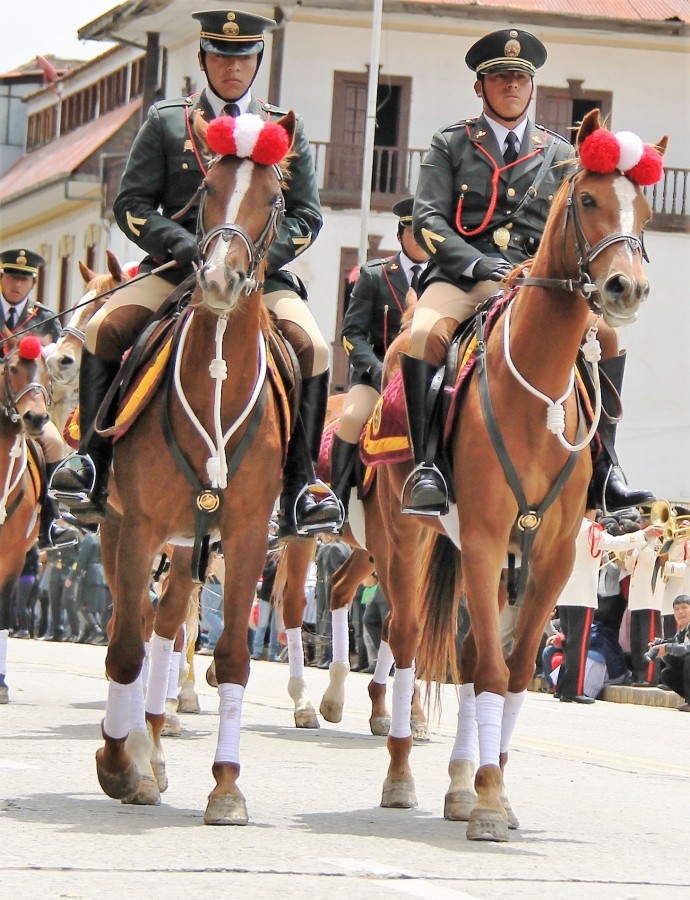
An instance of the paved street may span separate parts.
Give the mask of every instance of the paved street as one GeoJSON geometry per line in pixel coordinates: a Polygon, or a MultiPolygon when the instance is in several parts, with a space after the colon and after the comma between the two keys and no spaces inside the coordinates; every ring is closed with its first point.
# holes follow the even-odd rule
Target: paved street
{"type": "MultiPolygon", "coordinates": [[[[544,694],[529,694],[516,733],[506,786],[522,825],[507,844],[466,842],[464,824],[444,821],[442,811],[457,708],[452,690],[446,687],[440,721],[432,720],[430,743],[415,747],[412,755],[419,805],[415,810],[391,810],[378,807],[387,761],[385,741],[368,733],[367,675],[349,675],[344,721],[313,731],[295,730],[287,689],[288,666],[256,662],[245,694],[241,784],[251,817],[249,827],[209,828],[202,822],[217,731],[217,694],[200,678],[201,716],[183,716],[183,736],[165,739],[170,786],[159,808],[127,807],[102,795],[93,764],[106,693],[103,647],[10,640],[8,669],[11,703],[0,708],[0,898],[112,898],[138,894],[165,898],[216,896],[255,898],[385,899],[404,896],[442,900],[492,898],[687,898],[690,885],[690,716],[671,709],[599,702],[590,707],[562,704],[544,694]]],[[[308,668],[306,677],[316,707],[327,682],[327,672],[308,668]]],[[[204,673],[209,658],[196,656],[197,672],[204,673]]]]}

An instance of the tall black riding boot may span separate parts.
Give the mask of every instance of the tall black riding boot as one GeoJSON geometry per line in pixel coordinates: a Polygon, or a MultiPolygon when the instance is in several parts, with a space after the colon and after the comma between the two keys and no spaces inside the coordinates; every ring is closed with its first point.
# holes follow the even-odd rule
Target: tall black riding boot
{"type": "Polygon", "coordinates": [[[329,371],[303,381],[299,413],[288,447],[283,479],[283,490],[280,500],[279,524],[278,537],[283,540],[324,532],[337,533],[342,526],[342,510],[335,496],[323,482],[317,481],[314,470],[314,462],[318,457],[327,404],[329,371]]]}
{"type": "Polygon", "coordinates": [[[84,349],[80,368],[79,391],[80,396],[79,411],[81,436],[80,453],[65,460],[52,478],[51,494],[69,509],[76,525],[96,525],[105,514],[108,494],[108,483],[112,458],[112,439],[98,435],[94,427],[98,411],[119,369],[119,363],[106,362],[84,349]]]}
{"type": "Polygon", "coordinates": [[[400,353],[402,379],[407,409],[409,433],[414,457],[415,468],[404,484],[401,498],[402,512],[428,516],[444,514],[448,512],[448,490],[446,482],[435,462],[436,451],[430,444],[431,429],[438,426],[437,419],[440,409],[442,378],[435,379],[440,369],[424,360],[400,353]]]}
{"type": "Polygon", "coordinates": [[[354,473],[358,452],[358,444],[352,444],[335,435],[334,435],[331,453],[331,488],[343,507],[344,518],[347,518],[351,489],[356,484],[354,473]]]}
{"type": "MultiPolygon", "coordinates": [[[[41,505],[39,526],[38,549],[43,550],[51,547],[58,548],[70,546],[78,543],[79,533],[73,528],[64,528],[56,524],[61,515],[57,501],[46,493],[41,505]]],[[[46,483],[50,484],[51,477],[61,463],[45,463],[46,474],[46,483]]]]}
{"type": "MultiPolygon", "coordinates": [[[[615,447],[617,424],[606,421],[603,412],[598,429],[602,444],[602,453],[594,464],[592,483],[595,498],[598,506],[606,513],[615,512],[633,506],[652,502],[656,499],[650,490],[630,488],[620,467],[615,447]]],[[[599,362],[599,368],[605,377],[601,379],[602,403],[603,408],[612,412],[617,406],[615,395],[611,388],[620,396],[622,388],[626,356],[625,351],[618,356],[599,362]]]]}

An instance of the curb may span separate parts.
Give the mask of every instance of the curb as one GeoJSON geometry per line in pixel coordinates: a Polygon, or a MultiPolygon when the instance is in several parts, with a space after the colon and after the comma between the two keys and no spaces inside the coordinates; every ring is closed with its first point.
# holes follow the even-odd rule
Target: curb
{"type": "MultiPolygon", "coordinates": [[[[667,691],[657,687],[636,687],[624,685],[607,685],[597,700],[618,703],[627,703],[644,706],[676,709],[685,702],[682,697],[672,691],[667,691]]],[[[531,683],[528,690],[535,692],[539,692],[542,683],[541,676],[536,676],[531,683]]]]}

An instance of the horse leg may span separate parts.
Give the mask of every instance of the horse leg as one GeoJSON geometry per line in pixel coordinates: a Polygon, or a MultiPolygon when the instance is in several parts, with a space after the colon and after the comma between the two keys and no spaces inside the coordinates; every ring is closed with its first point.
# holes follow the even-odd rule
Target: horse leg
{"type": "Polygon", "coordinates": [[[387,736],[390,730],[391,716],[386,706],[387,684],[394,661],[393,654],[388,641],[388,627],[390,619],[390,613],[384,623],[376,661],[375,670],[368,686],[368,693],[372,705],[369,723],[372,735],[379,736],[387,736]]]}
{"type": "Polygon", "coordinates": [[[299,541],[291,542],[285,552],[289,554],[285,561],[287,565],[287,580],[283,591],[282,611],[287,641],[289,670],[288,693],[294,704],[294,719],[296,728],[320,728],[320,723],[308,693],[304,673],[304,653],[302,631],[303,617],[306,604],[305,585],[314,550],[314,539],[307,541],[299,541]]]}
{"type": "Polygon", "coordinates": [[[161,735],[176,737],[181,735],[181,725],[178,713],[178,690],[185,647],[185,627],[183,623],[178,630],[175,640],[173,651],[171,655],[165,703],[165,719],[161,735]]]}
{"type": "MultiPolygon", "coordinates": [[[[214,653],[219,696],[219,725],[218,740],[212,772],[216,784],[209,795],[203,822],[209,825],[244,825],[248,823],[246,801],[237,783],[240,771],[239,744],[243,694],[249,676],[250,656],[247,641],[247,623],[256,586],[265,562],[267,528],[264,527],[262,536],[243,534],[241,540],[233,539],[229,528],[222,531],[222,542],[225,558],[224,604],[224,627],[214,653]]],[[[266,516],[266,523],[270,513],[269,509],[266,516]]]]}
{"type": "Polygon", "coordinates": [[[201,710],[199,698],[195,689],[194,657],[196,640],[198,636],[199,619],[198,610],[198,596],[196,590],[190,598],[190,605],[188,610],[187,625],[186,659],[187,665],[187,675],[180,689],[178,696],[178,713],[185,714],[199,714],[201,710]]]}
{"type": "Polygon", "coordinates": [[[333,658],[329,668],[329,682],[320,705],[320,711],[326,721],[337,723],[342,720],[345,693],[344,688],[346,678],[350,671],[349,649],[348,610],[355,591],[360,583],[374,570],[373,559],[365,549],[355,549],[333,576],[331,584],[331,601],[333,644],[333,658]]]}
{"type": "Polygon", "coordinates": [[[508,669],[503,658],[499,638],[499,606],[498,599],[501,570],[501,553],[500,536],[484,534],[480,536],[476,528],[472,533],[470,546],[463,544],[463,577],[476,648],[475,685],[475,711],[478,730],[480,758],[475,780],[477,798],[469,816],[467,835],[468,840],[490,839],[501,842],[508,841],[508,824],[506,812],[501,801],[502,775],[500,764],[500,750],[503,716],[508,680],[508,669]]]}

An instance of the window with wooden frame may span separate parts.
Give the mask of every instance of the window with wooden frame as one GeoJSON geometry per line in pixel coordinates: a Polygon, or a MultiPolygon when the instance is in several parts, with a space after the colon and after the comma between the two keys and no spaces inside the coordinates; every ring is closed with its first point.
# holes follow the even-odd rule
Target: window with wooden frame
{"type": "Polygon", "coordinates": [[[577,128],[586,114],[596,108],[600,109],[602,118],[610,123],[613,95],[611,91],[595,89],[585,89],[583,80],[568,79],[568,88],[561,88],[538,85],[536,95],[536,122],[557,133],[572,142],[577,128]]]}
{"type": "MultiPolygon", "coordinates": [[[[366,72],[334,72],[334,82],[331,133],[326,162],[326,171],[322,199],[327,205],[345,207],[358,205],[361,192],[367,108],[368,76],[366,72]]],[[[372,178],[372,208],[390,208],[394,202],[407,194],[408,174],[408,146],[411,90],[412,78],[400,76],[380,76],[377,93],[376,124],[372,178]]]]}

